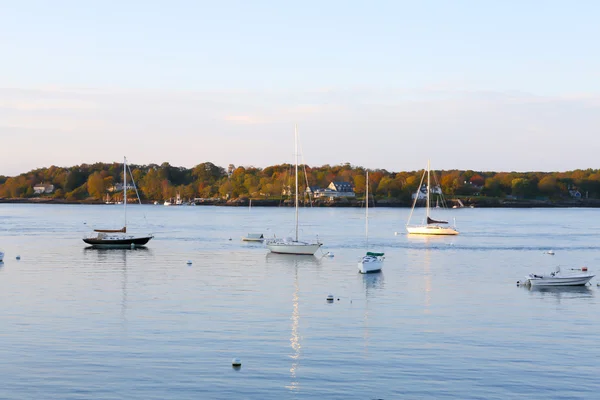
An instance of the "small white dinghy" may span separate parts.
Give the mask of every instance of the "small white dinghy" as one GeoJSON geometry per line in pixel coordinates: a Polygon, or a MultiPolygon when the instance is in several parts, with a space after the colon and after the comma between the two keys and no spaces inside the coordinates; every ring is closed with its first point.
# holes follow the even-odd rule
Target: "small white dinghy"
{"type": "Polygon", "coordinates": [[[263,235],[264,234],[254,233],[249,233],[248,235],[242,238],[242,241],[251,242],[263,242],[265,239],[263,235]]]}
{"type": "Polygon", "coordinates": [[[532,286],[583,286],[587,284],[595,275],[587,273],[587,267],[583,267],[578,269],[581,273],[576,272],[564,274],[561,271],[559,266],[555,271],[547,275],[530,274],[526,277],[527,281],[526,282],[532,286]]]}

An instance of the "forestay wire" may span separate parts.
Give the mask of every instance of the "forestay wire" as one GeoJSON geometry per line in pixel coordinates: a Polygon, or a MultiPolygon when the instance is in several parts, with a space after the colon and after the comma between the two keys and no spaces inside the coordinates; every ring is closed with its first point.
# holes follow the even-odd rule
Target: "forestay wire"
{"type": "MultiPolygon", "coordinates": [[[[126,166],[129,172],[131,179],[131,181],[134,187],[138,201],[139,204],[142,205],[138,190],[131,170],[128,164],[126,166]]],[[[143,216],[146,223],[147,225],[148,223],[145,211],[144,213],[143,211],[143,216]]]]}

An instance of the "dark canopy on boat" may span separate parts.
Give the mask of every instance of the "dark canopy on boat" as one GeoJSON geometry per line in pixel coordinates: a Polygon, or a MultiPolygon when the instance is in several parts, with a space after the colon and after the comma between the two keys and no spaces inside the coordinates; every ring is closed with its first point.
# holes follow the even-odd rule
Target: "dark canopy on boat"
{"type": "Polygon", "coordinates": [[[427,217],[427,224],[446,224],[449,222],[445,221],[442,221],[434,220],[429,217],[427,217]]]}
{"type": "Polygon", "coordinates": [[[107,233],[126,233],[126,227],[121,228],[123,229],[114,230],[98,229],[93,230],[96,232],[107,233]]]}
{"type": "Polygon", "coordinates": [[[367,252],[366,255],[369,256],[379,257],[380,256],[384,256],[384,253],[372,252],[367,252]]]}

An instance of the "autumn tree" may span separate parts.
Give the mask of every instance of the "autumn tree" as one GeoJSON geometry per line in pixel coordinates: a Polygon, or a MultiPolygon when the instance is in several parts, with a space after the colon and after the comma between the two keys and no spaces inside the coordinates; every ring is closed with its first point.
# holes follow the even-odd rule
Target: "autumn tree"
{"type": "Polygon", "coordinates": [[[90,175],[87,181],[87,188],[89,195],[97,199],[103,199],[105,191],[104,180],[99,172],[95,172],[90,175]]]}

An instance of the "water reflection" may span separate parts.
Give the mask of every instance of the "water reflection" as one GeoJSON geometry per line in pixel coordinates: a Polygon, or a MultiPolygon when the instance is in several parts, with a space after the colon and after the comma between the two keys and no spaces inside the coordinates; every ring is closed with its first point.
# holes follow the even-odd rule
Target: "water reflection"
{"type": "Polygon", "coordinates": [[[304,265],[320,265],[321,259],[314,256],[300,255],[294,255],[280,254],[268,252],[265,257],[267,263],[279,264],[288,265],[293,265],[297,267],[304,265]]]}
{"type": "Polygon", "coordinates": [[[581,299],[594,297],[594,291],[588,286],[574,286],[550,287],[524,286],[532,296],[536,296],[542,298],[551,298],[556,300],[560,304],[561,300],[566,299],[581,299]]]}
{"type": "MultiPolygon", "coordinates": [[[[128,293],[128,258],[136,255],[152,256],[152,251],[146,247],[142,247],[131,249],[126,248],[122,249],[100,249],[92,247],[85,247],[83,250],[86,257],[94,258],[102,264],[110,265],[112,269],[121,271],[121,314],[122,328],[125,329],[127,325],[128,293]]],[[[100,270],[97,265],[92,264],[91,267],[100,270]]]]}
{"type": "Polygon", "coordinates": [[[293,351],[289,357],[293,360],[290,370],[290,376],[291,382],[286,388],[292,391],[298,391],[300,386],[296,374],[299,363],[301,352],[300,336],[298,331],[300,318],[299,307],[299,293],[298,270],[298,260],[295,260],[294,265],[295,269],[294,282],[294,292],[292,298],[292,325],[290,341],[290,345],[293,351]]]}
{"type": "Polygon", "coordinates": [[[379,273],[369,274],[358,274],[362,280],[365,290],[365,305],[363,319],[363,333],[365,357],[369,354],[369,350],[370,333],[369,326],[369,318],[371,311],[370,299],[375,297],[374,292],[382,290],[384,286],[384,278],[383,271],[379,273]]]}
{"type": "Polygon", "coordinates": [[[360,278],[362,278],[366,293],[367,299],[371,295],[374,289],[376,290],[383,289],[384,285],[384,276],[383,272],[378,272],[380,273],[359,274],[360,278]]]}
{"type": "Polygon", "coordinates": [[[432,289],[431,280],[431,250],[427,248],[425,252],[424,263],[424,288],[425,292],[424,311],[425,315],[430,313],[431,293],[432,289]]]}

